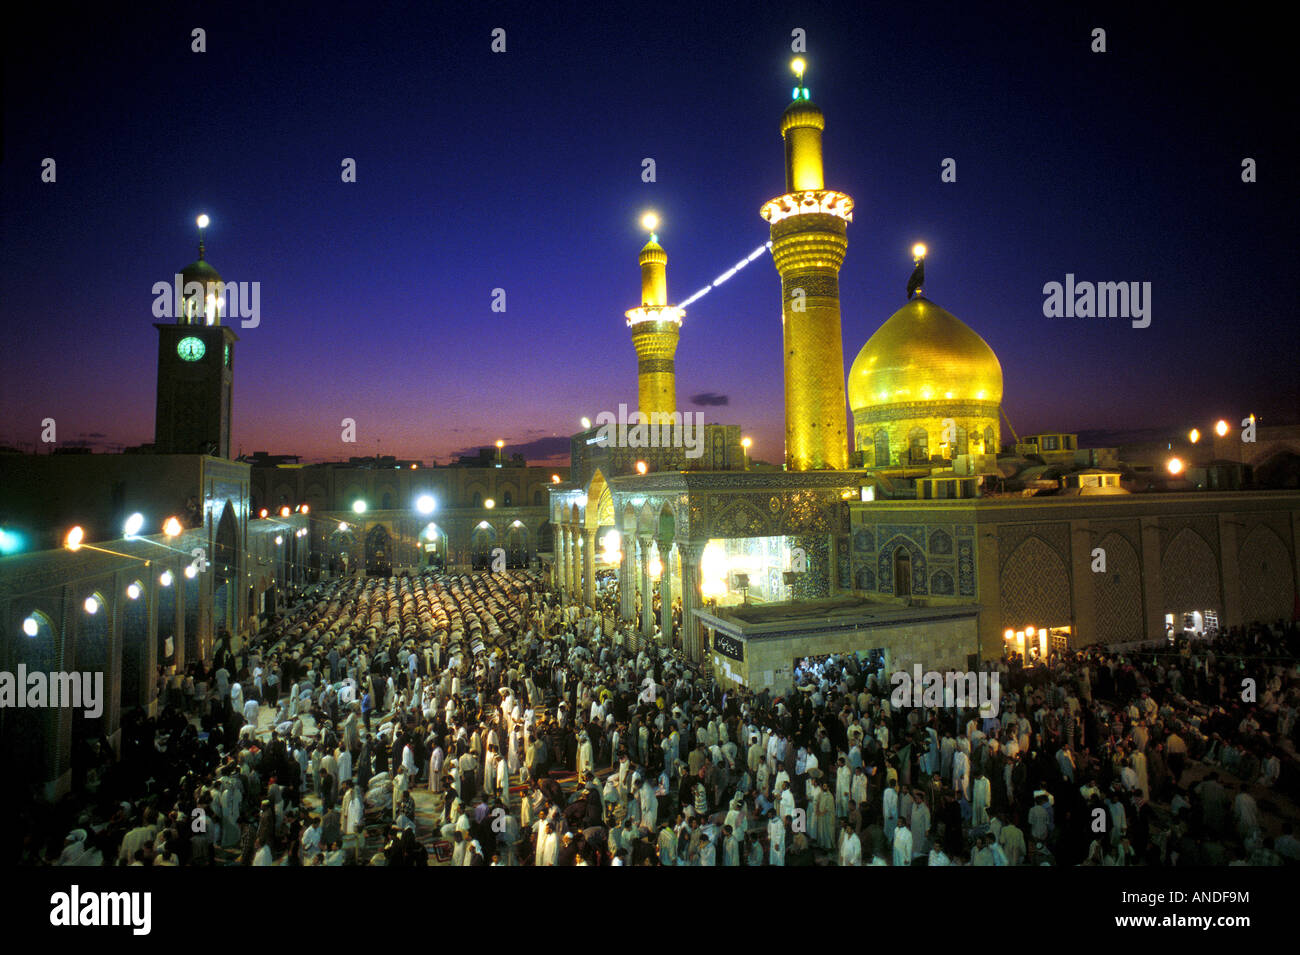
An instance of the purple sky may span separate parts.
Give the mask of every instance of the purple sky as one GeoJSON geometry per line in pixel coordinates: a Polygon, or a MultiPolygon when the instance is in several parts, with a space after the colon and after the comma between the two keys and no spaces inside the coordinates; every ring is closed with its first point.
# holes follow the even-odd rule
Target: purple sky
{"type": "MultiPolygon", "coordinates": [[[[779,118],[790,94],[790,30],[807,30],[808,87],[826,115],[826,182],[858,203],[841,281],[846,369],[868,336],[904,302],[913,240],[929,244],[927,295],[981,333],[1003,362],[1006,411],[1017,431],[1188,427],[1253,412],[1266,424],[1296,420],[1295,189],[1283,147],[1295,98],[1273,35],[1217,18],[1178,23],[1115,6],[1085,15],[1021,5],[999,10],[940,5],[709,13],[670,3],[654,16],[616,5],[573,20],[534,6],[436,14],[426,5],[322,5],[308,18],[292,12],[180,6],[91,11],[72,20],[49,8],[6,62],[0,234],[0,443],[36,442],[42,418],[56,418],[61,444],[84,438],[102,449],[152,441],[157,343],[149,289],[195,258],[194,216],[209,213],[208,257],[226,279],[261,282],[262,325],[237,332],[233,449],[336,459],[379,451],[431,461],[502,438],[537,462],[564,452],[580,417],[635,403],[635,356],[622,313],[639,302],[640,213],[655,207],[669,258],[669,299],[680,301],[767,240],[759,205],[784,190],[779,118]],[[1080,279],[1152,282],[1152,327],[1134,330],[1126,320],[1044,318],[1042,285],[1070,272],[1080,279]],[[1090,53],[1089,32],[1107,27],[1109,53],[1090,53]],[[206,28],[208,53],[189,52],[192,27],[206,28]],[[341,418],[358,421],[357,444],[340,442],[341,418]],[[958,182],[940,183],[942,158],[957,159],[958,182]],[[1259,182],[1241,182],[1242,157],[1257,159],[1259,182]],[[358,182],[340,182],[342,158],[358,160],[358,182]],[[57,183],[39,181],[44,157],[57,159],[57,183]],[[492,28],[507,30],[507,52],[490,52],[492,28]],[[640,181],[642,158],[657,160],[657,182],[640,181]],[[490,311],[493,288],[506,289],[507,312],[490,311]]],[[[778,276],[765,256],[689,308],[677,357],[679,408],[745,427],[759,459],[780,460],[783,423],[778,276]]]]}

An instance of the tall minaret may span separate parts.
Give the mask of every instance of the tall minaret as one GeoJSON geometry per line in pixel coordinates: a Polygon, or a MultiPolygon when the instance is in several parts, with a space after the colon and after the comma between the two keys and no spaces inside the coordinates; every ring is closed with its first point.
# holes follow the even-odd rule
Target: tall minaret
{"type": "Polygon", "coordinates": [[[769,223],[774,263],[782,279],[782,290],[787,470],[844,469],[848,463],[847,423],[838,275],[847,247],[846,226],[852,220],[853,200],[846,194],[824,188],[821,139],[824,115],[810,100],[808,89],[803,86],[804,61],[796,59],[792,65],[798,78],[793,99],[782,116],[781,131],[785,144],[786,193],[764,204],[760,214],[769,223]]]}
{"type": "Polygon", "coordinates": [[[157,323],[159,343],[154,451],[163,454],[202,454],[230,458],[232,414],[233,346],[238,339],[232,328],[221,323],[223,281],[219,273],[206,261],[202,230],[210,223],[207,214],[198,217],[200,258],[175,275],[178,308],[174,323],[157,323]]]}
{"type": "Polygon", "coordinates": [[[652,234],[639,255],[642,280],[642,306],[625,312],[638,358],[638,400],[640,412],[651,422],[654,413],[670,415],[676,411],[674,355],[677,347],[684,310],[667,305],[666,267],[667,257],[654,232],[658,225],[658,216],[648,212],[642,219],[643,226],[652,234]]]}

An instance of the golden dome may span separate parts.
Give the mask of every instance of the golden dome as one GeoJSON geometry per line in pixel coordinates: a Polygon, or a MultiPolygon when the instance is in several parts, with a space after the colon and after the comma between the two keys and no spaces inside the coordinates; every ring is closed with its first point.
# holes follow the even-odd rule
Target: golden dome
{"type": "Polygon", "coordinates": [[[789,129],[797,127],[810,127],[819,130],[825,130],[825,118],[819,107],[809,100],[803,99],[795,99],[788,105],[782,116],[781,127],[781,133],[784,138],[789,129]]]}
{"type": "Polygon", "coordinates": [[[848,378],[849,406],[855,414],[870,407],[921,401],[972,401],[1000,403],[1004,384],[997,356],[977,333],[944,309],[919,296],[902,307],[873,334],[854,360],[848,378]]]}

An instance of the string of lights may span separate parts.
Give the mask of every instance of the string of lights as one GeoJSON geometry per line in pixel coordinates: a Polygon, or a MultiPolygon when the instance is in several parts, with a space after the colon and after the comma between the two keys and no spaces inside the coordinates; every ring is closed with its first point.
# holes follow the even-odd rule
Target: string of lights
{"type": "Polygon", "coordinates": [[[679,304],[676,308],[684,308],[701,298],[709,292],[729,279],[748,264],[771,249],[772,242],[768,241],[757,248],[746,257],[738,262],[731,268],[722,273],[708,285],[693,294],[679,304]]]}

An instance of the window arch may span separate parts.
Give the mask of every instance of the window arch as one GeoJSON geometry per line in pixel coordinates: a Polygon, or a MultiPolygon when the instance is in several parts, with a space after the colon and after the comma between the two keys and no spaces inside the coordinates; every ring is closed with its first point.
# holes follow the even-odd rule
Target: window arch
{"type": "Polygon", "coordinates": [[[911,559],[907,549],[900,547],[895,550],[894,557],[894,592],[896,596],[910,596],[912,580],[911,559]]]}
{"type": "Polygon", "coordinates": [[[888,432],[884,429],[878,429],[873,436],[873,458],[875,465],[879,467],[886,466],[890,463],[890,456],[889,437],[888,432]]]}
{"type": "Polygon", "coordinates": [[[914,427],[909,432],[908,436],[910,460],[914,462],[929,460],[928,435],[924,428],[914,427]]]}

